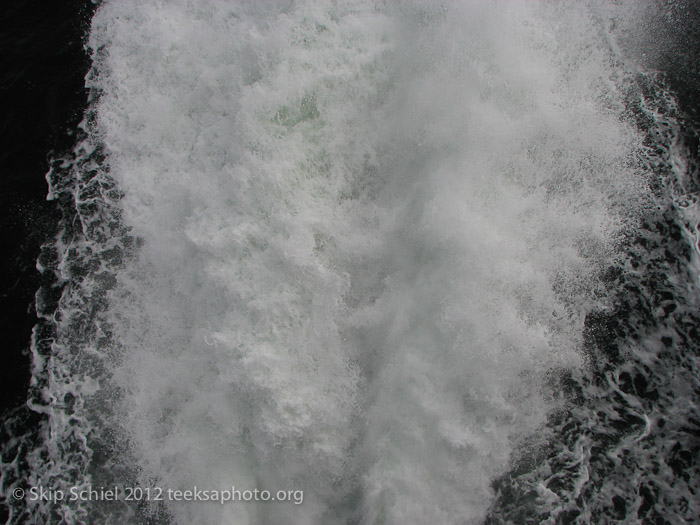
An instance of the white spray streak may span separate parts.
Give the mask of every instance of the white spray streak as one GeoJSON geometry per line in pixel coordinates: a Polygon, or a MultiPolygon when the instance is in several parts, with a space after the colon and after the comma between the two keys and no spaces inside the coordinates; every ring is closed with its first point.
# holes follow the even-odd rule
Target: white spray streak
{"type": "MultiPolygon", "coordinates": [[[[609,80],[604,50],[570,48],[530,4],[414,4],[378,9],[372,2],[313,2],[262,7],[211,0],[194,5],[184,1],[161,2],[113,1],[102,5],[93,24],[91,46],[106,46],[99,63],[99,123],[112,174],[125,192],[123,220],[143,242],[138,258],[122,275],[110,303],[121,355],[112,380],[123,389],[121,428],[145,477],[169,487],[305,489],[305,505],[169,505],[176,523],[344,522],[353,513],[366,523],[476,522],[485,515],[491,495],[488,481],[506,469],[514,442],[541,424],[550,406],[540,397],[544,372],[553,367],[575,365],[583,316],[596,297],[595,273],[612,253],[611,241],[623,223],[612,209],[636,194],[628,161],[636,136],[616,117],[619,96],[609,80]]],[[[590,38],[593,31],[582,21],[577,39],[590,38]]]]}

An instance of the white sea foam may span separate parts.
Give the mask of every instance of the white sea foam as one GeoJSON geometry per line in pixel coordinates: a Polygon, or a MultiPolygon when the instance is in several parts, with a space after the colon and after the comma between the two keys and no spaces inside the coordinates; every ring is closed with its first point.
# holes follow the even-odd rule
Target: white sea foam
{"type": "Polygon", "coordinates": [[[99,6],[89,43],[97,51],[92,86],[100,90],[96,137],[105,145],[110,173],[124,193],[121,220],[142,243],[110,294],[107,316],[115,332],[114,348],[104,381],[117,391],[115,431],[128,445],[142,482],[173,488],[304,489],[304,505],[167,503],[174,523],[374,523],[473,523],[483,519],[491,498],[490,480],[507,469],[512,448],[539,426],[556,402],[542,385],[548,370],[578,366],[582,320],[593,305],[605,305],[597,275],[615,255],[615,244],[637,208],[646,181],[633,162],[638,136],[620,117],[623,106],[607,46],[587,8],[529,3],[454,3],[412,2],[389,6],[368,1],[249,2],[113,0],[99,6]]]}

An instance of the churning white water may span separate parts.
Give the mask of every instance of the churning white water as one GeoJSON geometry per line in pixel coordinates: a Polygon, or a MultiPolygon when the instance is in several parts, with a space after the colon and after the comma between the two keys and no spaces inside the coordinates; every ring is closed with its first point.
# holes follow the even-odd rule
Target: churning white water
{"type": "Polygon", "coordinates": [[[120,223],[137,241],[109,289],[99,321],[109,327],[111,344],[78,394],[87,399],[100,389],[110,392],[108,421],[100,420],[100,406],[85,404],[83,420],[123,448],[117,459],[140,485],[172,488],[304,490],[304,503],[164,503],[173,524],[476,523],[484,518],[492,500],[491,480],[507,471],[511,456],[545,421],[560,399],[546,381],[554,371],[580,366],[583,319],[592,308],[605,308],[605,290],[599,279],[644,202],[646,177],[635,161],[640,136],[624,116],[625,70],[607,39],[607,20],[601,7],[529,2],[399,2],[313,0],[292,2],[106,0],[97,10],[89,40],[95,63],[87,84],[100,93],[89,140],[105,148],[105,168],[123,195],[118,202],[120,223]]]}

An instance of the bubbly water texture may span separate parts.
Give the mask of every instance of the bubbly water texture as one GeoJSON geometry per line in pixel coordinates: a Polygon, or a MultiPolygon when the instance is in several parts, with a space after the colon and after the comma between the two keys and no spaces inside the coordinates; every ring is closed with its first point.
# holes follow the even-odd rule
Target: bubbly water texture
{"type": "Polygon", "coordinates": [[[111,327],[111,346],[92,378],[113,393],[111,422],[103,422],[86,407],[85,418],[128,444],[127,463],[141,484],[173,488],[304,490],[304,503],[166,503],[172,523],[476,523],[484,518],[492,499],[491,481],[508,469],[511,456],[541,426],[560,401],[546,383],[552,371],[580,367],[584,315],[607,304],[600,274],[615,259],[618,245],[644,204],[647,177],[635,160],[641,138],[624,117],[624,69],[614,58],[595,8],[531,2],[422,2],[326,1],[272,2],[107,0],[97,10],[88,44],[96,53],[88,85],[100,92],[91,139],[104,147],[109,174],[121,192],[119,221],[139,243],[116,277],[101,318],[111,327]]]}

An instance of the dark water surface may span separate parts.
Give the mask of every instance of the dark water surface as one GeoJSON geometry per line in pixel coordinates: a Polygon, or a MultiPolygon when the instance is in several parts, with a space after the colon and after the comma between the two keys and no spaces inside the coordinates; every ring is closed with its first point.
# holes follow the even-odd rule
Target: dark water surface
{"type": "MultiPolygon", "coordinates": [[[[81,0],[67,0],[60,2],[6,2],[0,10],[0,53],[2,57],[0,78],[0,234],[3,253],[0,262],[0,329],[3,335],[2,362],[0,369],[0,412],[6,432],[6,415],[26,403],[30,371],[29,347],[31,331],[36,323],[34,296],[43,281],[35,265],[41,245],[56,235],[60,214],[56,205],[46,201],[47,187],[45,178],[51,156],[72,148],[75,138],[75,128],[82,118],[87,98],[83,79],[90,65],[82,46],[93,8],[92,2],[81,0]]],[[[0,515],[5,520],[7,509],[3,505],[0,515]]]]}
{"type": "Polygon", "coordinates": [[[36,322],[32,302],[41,280],[35,267],[40,245],[55,235],[58,217],[56,206],[46,201],[47,188],[45,178],[52,152],[62,152],[72,147],[76,127],[82,118],[87,96],[83,79],[90,65],[83,48],[83,42],[93,8],[91,2],[69,0],[60,2],[8,2],[0,11],[0,53],[3,57],[0,102],[2,148],[0,152],[0,218],[3,252],[2,263],[1,324],[3,336],[3,366],[0,370],[0,406],[3,412],[25,399],[29,375],[29,358],[27,352],[31,330],[36,322]]]}

